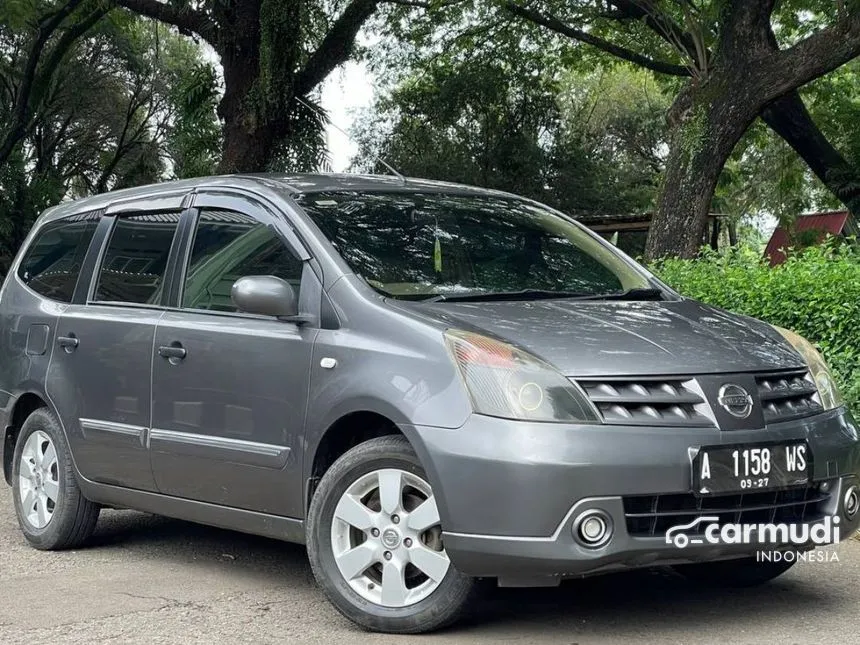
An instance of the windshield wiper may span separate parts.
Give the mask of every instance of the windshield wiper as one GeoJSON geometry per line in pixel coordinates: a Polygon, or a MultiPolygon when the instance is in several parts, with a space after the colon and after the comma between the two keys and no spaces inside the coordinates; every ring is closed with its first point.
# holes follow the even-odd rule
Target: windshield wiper
{"type": "Polygon", "coordinates": [[[505,292],[485,292],[458,294],[436,294],[420,301],[426,303],[436,302],[497,301],[505,301],[560,298],[581,298],[589,296],[580,292],[574,292],[536,289],[524,289],[524,290],[505,292]]]}
{"type": "Polygon", "coordinates": [[[508,301],[565,298],[580,300],[663,300],[663,294],[661,290],[653,288],[635,288],[624,291],[602,294],[591,294],[576,292],[534,289],[529,289],[507,292],[485,292],[458,294],[438,294],[419,300],[424,303],[443,302],[508,301]]]}
{"type": "Polygon", "coordinates": [[[644,300],[663,300],[664,293],[660,290],[655,288],[633,288],[622,292],[589,295],[581,297],[582,300],[629,300],[633,301],[644,300]]]}

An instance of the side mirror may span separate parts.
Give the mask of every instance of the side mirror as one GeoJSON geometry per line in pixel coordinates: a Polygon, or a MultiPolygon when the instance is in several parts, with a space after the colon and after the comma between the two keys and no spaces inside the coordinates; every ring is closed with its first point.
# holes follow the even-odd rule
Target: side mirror
{"type": "Polygon", "coordinates": [[[231,300],[241,312],[273,316],[281,318],[291,318],[298,315],[298,305],[295,291],[291,285],[278,277],[266,275],[255,275],[241,278],[234,283],[231,289],[231,300]]]}

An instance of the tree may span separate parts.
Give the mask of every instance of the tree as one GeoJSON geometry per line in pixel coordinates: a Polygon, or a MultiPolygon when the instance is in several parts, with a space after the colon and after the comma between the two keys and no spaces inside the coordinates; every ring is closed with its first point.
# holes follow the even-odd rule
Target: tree
{"type": "Polygon", "coordinates": [[[815,12],[791,2],[782,2],[781,13],[786,32],[795,37],[791,42],[779,42],[773,27],[775,0],[666,3],[659,0],[611,0],[596,2],[522,4],[514,0],[501,0],[504,9],[528,21],[655,72],[690,79],[682,84],[668,115],[669,149],[663,183],[645,254],[651,258],[674,254],[690,257],[697,252],[721,170],[742,136],[760,113],[791,145],[808,159],[813,170],[841,196],[845,182],[833,170],[833,164],[840,165],[840,157],[814,126],[795,90],[860,55],[860,10],[855,2],[837,4],[836,15],[827,25],[804,34],[810,24],[821,22],[826,11],[815,12]],[[588,30],[573,25],[588,23],[588,30]]]}
{"type": "Polygon", "coordinates": [[[323,125],[317,113],[296,102],[297,97],[306,100],[332,70],[351,57],[358,31],[376,10],[379,0],[347,0],[335,16],[331,4],[320,0],[309,2],[283,2],[279,0],[201,0],[194,2],[183,0],[116,0],[117,4],[140,15],[174,26],[182,33],[200,38],[211,46],[217,54],[223,69],[224,93],[218,106],[218,113],[223,123],[223,147],[219,170],[225,172],[266,170],[277,158],[284,158],[305,166],[315,164],[323,150],[319,137],[308,139],[308,133],[319,135],[323,125]]]}
{"type": "Polygon", "coordinates": [[[8,59],[0,77],[4,82],[3,88],[11,102],[11,108],[5,116],[5,126],[0,133],[0,165],[5,163],[33,125],[32,116],[49,92],[57,69],[75,43],[105,16],[108,10],[100,3],[81,0],[68,0],[37,8],[34,15],[32,4],[18,0],[9,0],[0,10],[0,23],[4,24],[4,58],[8,59]],[[13,34],[15,26],[34,26],[30,35],[13,34]]]}
{"type": "MultiPolygon", "coordinates": [[[[196,171],[211,172],[218,149],[219,125],[214,111],[215,73],[195,44],[159,25],[117,11],[102,18],[69,46],[50,75],[43,70],[48,52],[36,63],[36,76],[41,81],[35,85],[27,109],[26,128],[0,167],[0,267],[4,269],[39,212],[63,199],[83,196],[107,190],[157,181],[172,176],[186,176],[196,171]]],[[[34,7],[29,15],[23,11],[17,20],[3,21],[0,62],[0,124],[11,123],[29,67],[28,63],[44,7],[34,7]]],[[[45,52],[53,51],[55,41],[67,33],[63,26],[46,45],[45,52]]]]}

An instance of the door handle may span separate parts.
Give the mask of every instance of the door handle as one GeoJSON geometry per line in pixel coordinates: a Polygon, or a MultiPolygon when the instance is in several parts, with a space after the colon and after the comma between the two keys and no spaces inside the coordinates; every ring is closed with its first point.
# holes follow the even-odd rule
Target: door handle
{"type": "Polygon", "coordinates": [[[73,333],[68,336],[60,336],[57,338],[57,342],[65,351],[69,353],[73,351],[77,348],[79,344],[79,340],[73,333]]]}
{"type": "Polygon", "coordinates": [[[173,364],[175,364],[179,361],[183,360],[186,356],[187,352],[180,344],[176,343],[168,346],[160,346],[158,350],[159,356],[166,358],[173,364]]]}

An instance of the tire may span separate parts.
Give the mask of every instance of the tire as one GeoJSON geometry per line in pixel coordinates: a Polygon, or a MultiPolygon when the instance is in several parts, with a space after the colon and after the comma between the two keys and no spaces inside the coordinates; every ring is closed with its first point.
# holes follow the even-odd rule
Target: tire
{"type": "Polygon", "coordinates": [[[55,416],[45,408],[38,408],[27,417],[18,436],[13,458],[12,483],[14,504],[20,527],[25,537],[32,546],[41,550],[57,550],[79,547],[93,534],[101,507],[84,498],[77,483],[70,451],[63,432],[55,416]]]}
{"type": "Polygon", "coordinates": [[[325,473],[312,499],[307,522],[307,548],[314,576],[328,598],[341,614],[365,629],[386,633],[413,634],[436,630],[457,621],[473,595],[476,581],[453,568],[444,551],[435,500],[417,456],[403,436],[384,436],[363,443],[344,454],[325,473]],[[345,552],[357,553],[364,549],[360,563],[346,565],[345,552]],[[349,581],[340,566],[358,571],[349,581]],[[435,575],[431,577],[417,567],[416,562],[435,575]],[[356,500],[363,508],[359,509],[345,502],[356,500]],[[355,509],[358,515],[348,515],[347,511],[355,509]],[[364,497],[354,491],[369,491],[364,497]],[[426,530],[418,530],[424,525],[431,526],[426,530]],[[399,506],[393,512],[395,498],[399,506]],[[350,522],[340,519],[349,516],[350,522]]]}
{"type": "Polygon", "coordinates": [[[759,586],[772,580],[789,570],[793,565],[795,561],[763,562],[758,562],[752,557],[733,560],[679,565],[672,567],[680,575],[692,582],[709,586],[731,588],[743,588],[759,586]]]}

